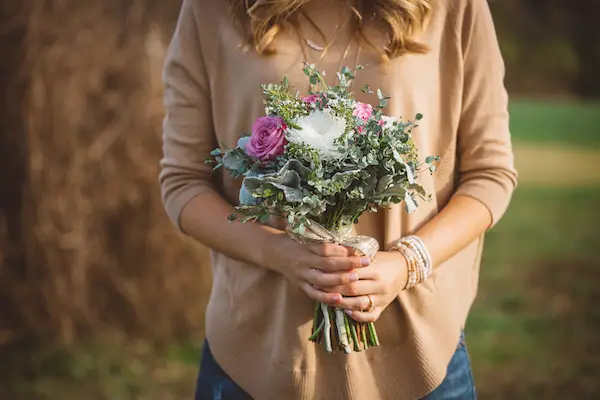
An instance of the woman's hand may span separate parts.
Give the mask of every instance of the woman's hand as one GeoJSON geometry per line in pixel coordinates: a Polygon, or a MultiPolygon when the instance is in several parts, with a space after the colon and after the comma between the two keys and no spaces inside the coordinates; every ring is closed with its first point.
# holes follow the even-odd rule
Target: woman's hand
{"type": "Polygon", "coordinates": [[[339,293],[345,296],[334,306],[346,309],[346,313],[355,320],[361,322],[374,322],[379,318],[382,312],[391,302],[395,300],[400,292],[406,285],[408,274],[407,261],[401,253],[396,251],[386,252],[377,252],[376,260],[370,265],[355,272],[359,275],[359,280],[336,287],[324,288],[325,291],[339,293]],[[374,307],[371,311],[367,311],[370,306],[369,296],[371,299],[374,307]]]}
{"type": "Polygon", "coordinates": [[[370,259],[366,257],[355,256],[352,249],[330,243],[305,245],[294,242],[283,232],[279,235],[275,235],[272,244],[268,246],[263,259],[266,267],[280,273],[303,290],[311,299],[330,305],[339,307],[338,303],[342,300],[342,294],[330,289],[336,287],[341,289],[359,280],[360,272],[370,265],[370,259]],[[326,290],[322,288],[330,288],[326,290]]]}

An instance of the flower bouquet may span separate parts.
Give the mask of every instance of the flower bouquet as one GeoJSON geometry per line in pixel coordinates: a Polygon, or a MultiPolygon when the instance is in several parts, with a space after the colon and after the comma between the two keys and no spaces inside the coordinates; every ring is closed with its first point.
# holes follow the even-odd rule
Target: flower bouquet
{"type": "MultiPolygon", "coordinates": [[[[211,152],[212,159],[207,161],[230,171],[235,178],[243,177],[236,214],[229,216],[230,222],[240,218],[244,222],[267,222],[272,215],[286,218],[288,223],[287,231],[291,238],[302,243],[316,243],[331,242],[354,248],[358,252],[373,259],[379,248],[377,241],[369,237],[352,235],[352,226],[363,213],[403,201],[409,214],[417,208],[417,198],[428,199],[428,195],[416,181],[419,171],[426,167],[433,173],[438,156],[429,156],[421,164],[410,134],[422,117],[419,113],[412,121],[404,121],[382,114],[388,100],[380,90],[375,91],[379,102],[375,107],[355,100],[349,88],[360,66],[354,70],[344,67],[337,75],[337,85],[328,86],[322,73],[312,65],[304,64],[304,71],[310,83],[310,95],[304,98],[292,91],[286,78],[279,84],[268,83],[262,87],[265,98],[265,116],[255,120],[251,134],[240,137],[236,147],[228,150],[216,149],[211,152]]],[[[315,309],[311,341],[323,343],[329,353],[337,347],[346,353],[380,345],[374,323],[359,323],[351,319],[340,309],[317,303],[315,309]]],[[[376,94],[369,87],[364,86],[363,93],[376,94]]]]}

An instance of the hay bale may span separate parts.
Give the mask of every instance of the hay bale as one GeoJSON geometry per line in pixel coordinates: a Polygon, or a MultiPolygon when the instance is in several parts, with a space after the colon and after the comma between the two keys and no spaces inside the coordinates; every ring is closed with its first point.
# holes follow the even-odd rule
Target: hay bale
{"type": "MultiPolygon", "coordinates": [[[[161,203],[157,178],[161,154],[162,86],[160,75],[165,48],[179,8],[152,0],[82,2],[78,0],[12,0],[5,4],[20,5],[23,17],[18,41],[11,40],[15,54],[22,54],[22,61],[15,58],[9,74],[2,74],[6,86],[18,75],[26,85],[19,85],[4,99],[5,103],[22,104],[11,110],[10,129],[0,129],[2,151],[10,157],[3,161],[1,172],[4,184],[0,220],[0,266],[4,304],[20,305],[18,316],[10,329],[15,337],[33,336],[70,344],[88,336],[116,330],[153,340],[164,340],[201,333],[203,326],[203,313],[210,286],[210,275],[204,248],[181,238],[168,221],[161,203]]],[[[0,33],[1,40],[8,40],[6,33],[0,33]]]]}

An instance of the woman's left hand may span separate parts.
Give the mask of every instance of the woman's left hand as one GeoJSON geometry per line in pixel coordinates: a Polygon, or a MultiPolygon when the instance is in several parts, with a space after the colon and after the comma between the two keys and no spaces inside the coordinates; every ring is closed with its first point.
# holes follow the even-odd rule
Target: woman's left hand
{"type": "Polygon", "coordinates": [[[400,292],[406,285],[408,273],[407,261],[403,255],[397,251],[386,252],[380,251],[370,266],[355,270],[359,277],[358,281],[337,287],[323,288],[324,291],[340,293],[345,297],[334,306],[344,309],[349,316],[359,322],[374,322],[379,318],[382,312],[390,303],[396,299],[400,292]],[[369,296],[373,307],[369,312],[370,303],[369,296]]]}

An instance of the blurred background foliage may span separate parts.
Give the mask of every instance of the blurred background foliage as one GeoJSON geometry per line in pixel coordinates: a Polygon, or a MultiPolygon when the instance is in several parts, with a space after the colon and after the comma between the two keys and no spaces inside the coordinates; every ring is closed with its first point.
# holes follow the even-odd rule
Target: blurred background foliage
{"type": "MultiPolygon", "coordinates": [[[[178,234],[164,216],[157,183],[158,163],[161,153],[162,85],[160,79],[163,57],[179,11],[180,1],[148,0],[5,0],[0,3],[0,317],[0,399],[182,399],[192,394],[202,338],[204,306],[210,291],[210,274],[205,249],[178,234]]],[[[507,85],[512,96],[511,123],[521,183],[506,218],[488,235],[479,295],[466,331],[481,398],[591,399],[600,397],[600,310],[600,258],[597,253],[600,229],[600,169],[596,168],[600,154],[600,37],[600,3],[589,0],[490,0],[507,68],[507,85]]]]}

